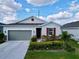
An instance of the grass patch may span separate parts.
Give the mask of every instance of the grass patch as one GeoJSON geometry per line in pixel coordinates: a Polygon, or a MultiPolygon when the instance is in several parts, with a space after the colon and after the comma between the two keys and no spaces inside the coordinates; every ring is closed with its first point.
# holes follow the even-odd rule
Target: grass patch
{"type": "Polygon", "coordinates": [[[39,52],[35,51],[28,51],[27,56],[26,54],[25,59],[79,59],[79,55],[78,55],[74,53],[62,52],[52,52],[40,51],[39,52]]]}
{"type": "MultiPolygon", "coordinates": [[[[57,51],[53,50],[48,50],[50,51],[46,50],[39,50],[41,51],[37,50],[33,50],[31,51],[29,50],[27,54],[26,54],[24,59],[79,59],[79,44],[77,44],[77,42],[73,40],[69,40],[68,43],[70,45],[73,47],[77,48],[75,52],[71,52],[61,51],[55,50],[57,51]]],[[[63,40],[59,41],[55,41],[43,42],[38,43],[34,42],[30,43],[32,44],[39,44],[37,45],[42,44],[48,44],[54,42],[59,43],[63,43],[63,40]]]]}
{"type": "Polygon", "coordinates": [[[56,41],[51,41],[39,42],[31,42],[31,44],[47,44],[58,43],[63,43],[65,41],[61,40],[54,40],[56,41]]]}

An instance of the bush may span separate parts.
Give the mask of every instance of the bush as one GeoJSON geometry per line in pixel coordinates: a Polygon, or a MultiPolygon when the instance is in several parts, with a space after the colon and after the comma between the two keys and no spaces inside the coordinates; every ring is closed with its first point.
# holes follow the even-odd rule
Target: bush
{"type": "Polygon", "coordinates": [[[4,38],[4,34],[2,33],[0,33],[0,43],[3,43],[5,41],[4,38]]]}
{"type": "Polygon", "coordinates": [[[43,35],[42,38],[43,41],[48,41],[49,40],[48,37],[49,36],[43,35]]]}
{"type": "Polygon", "coordinates": [[[49,36],[43,35],[42,38],[43,41],[52,41],[60,39],[60,36],[55,36],[54,38],[54,35],[49,36]]]}
{"type": "Polygon", "coordinates": [[[49,36],[43,35],[42,37],[43,41],[51,41],[55,40],[54,35],[49,36]]]}
{"type": "Polygon", "coordinates": [[[54,43],[53,41],[52,45],[53,49],[62,49],[63,48],[63,44],[59,43],[54,43]]]}
{"type": "Polygon", "coordinates": [[[74,48],[68,44],[66,44],[65,49],[66,51],[71,52],[75,52],[75,48],[74,48]]]}
{"type": "Polygon", "coordinates": [[[37,37],[35,36],[34,36],[31,38],[32,42],[36,42],[37,41],[37,37]]]}
{"type": "Polygon", "coordinates": [[[62,49],[63,47],[63,42],[54,42],[51,41],[47,42],[32,42],[30,45],[29,50],[51,50],[58,49],[62,49]]]}
{"type": "Polygon", "coordinates": [[[54,36],[55,35],[50,35],[52,36],[48,36],[49,41],[52,41],[56,39],[54,36]]]}

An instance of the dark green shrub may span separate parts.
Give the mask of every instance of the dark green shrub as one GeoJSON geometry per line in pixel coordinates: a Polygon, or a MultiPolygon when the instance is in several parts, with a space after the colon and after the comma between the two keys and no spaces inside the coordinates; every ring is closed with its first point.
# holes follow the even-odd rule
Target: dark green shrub
{"type": "Polygon", "coordinates": [[[0,43],[3,43],[4,41],[4,34],[2,33],[0,33],[0,43]]]}
{"type": "Polygon", "coordinates": [[[70,39],[70,41],[77,43],[77,42],[79,42],[74,39],[70,39]]]}
{"type": "MultiPolygon", "coordinates": [[[[68,33],[67,31],[63,31],[61,35],[60,36],[62,40],[63,38],[64,42],[64,49],[69,52],[74,52],[75,50],[75,48],[74,48],[70,45],[68,43],[72,38],[73,35],[68,33]]],[[[73,40],[72,39],[72,41],[73,41],[73,40]]]]}
{"type": "Polygon", "coordinates": [[[58,49],[62,49],[63,47],[63,43],[57,42],[53,42],[49,41],[51,42],[32,42],[30,45],[29,50],[49,50],[58,49]]]}
{"type": "Polygon", "coordinates": [[[53,41],[52,46],[53,49],[59,49],[57,48],[62,49],[63,47],[63,42],[62,44],[60,43],[54,43],[53,41]]]}
{"type": "Polygon", "coordinates": [[[66,44],[65,49],[66,51],[71,52],[75,52],[75,48],[74,48],[68,44],[66,44]]]}
{"type": "Polygon", "coordinates": [[[32,42],[36,42],[37,41],[37,37],[35,36],[34,35],[31,39],[32,42]]]}

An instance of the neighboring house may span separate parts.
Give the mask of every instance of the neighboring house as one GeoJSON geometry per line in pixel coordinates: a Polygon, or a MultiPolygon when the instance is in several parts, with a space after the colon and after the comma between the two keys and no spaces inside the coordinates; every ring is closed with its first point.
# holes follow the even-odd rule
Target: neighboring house
{"type": "Polygon", "coordinates": [[[0,32],[3,32],[3,26],[6,24],[0,23],[0,24],[0,32]]]}
{"type": "Polygon", "coordinates": [[[36,38],[41,38],[42,35],[52,35],[59,36],[57,35],[61,34],[61,26],[60,25],[53,22],[47,22],[36,17],[33,16],[28,18],[15,23],[5,25],[3,29],[3,31],[7,38],[7,40],[27,40],[31,38],[31,37],[36,35],[38,37],[36,38]]]}
{"type": "Polygon", "coordinates": [[[79,42],[79,21],[74,22],[70,23],[69,23],[62,26],[63,31],[68,31],[68,33],[74,35],[72,37],[76,40],[78,40],[79,42]]]}

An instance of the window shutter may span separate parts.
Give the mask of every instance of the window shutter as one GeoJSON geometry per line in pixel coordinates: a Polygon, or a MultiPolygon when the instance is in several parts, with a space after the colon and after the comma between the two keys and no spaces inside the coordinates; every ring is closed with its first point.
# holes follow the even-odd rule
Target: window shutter
{"type": "Polygon", "coordinates": [[[54,28],[54,39],[56,36],[56,28],[54,28]]]}

